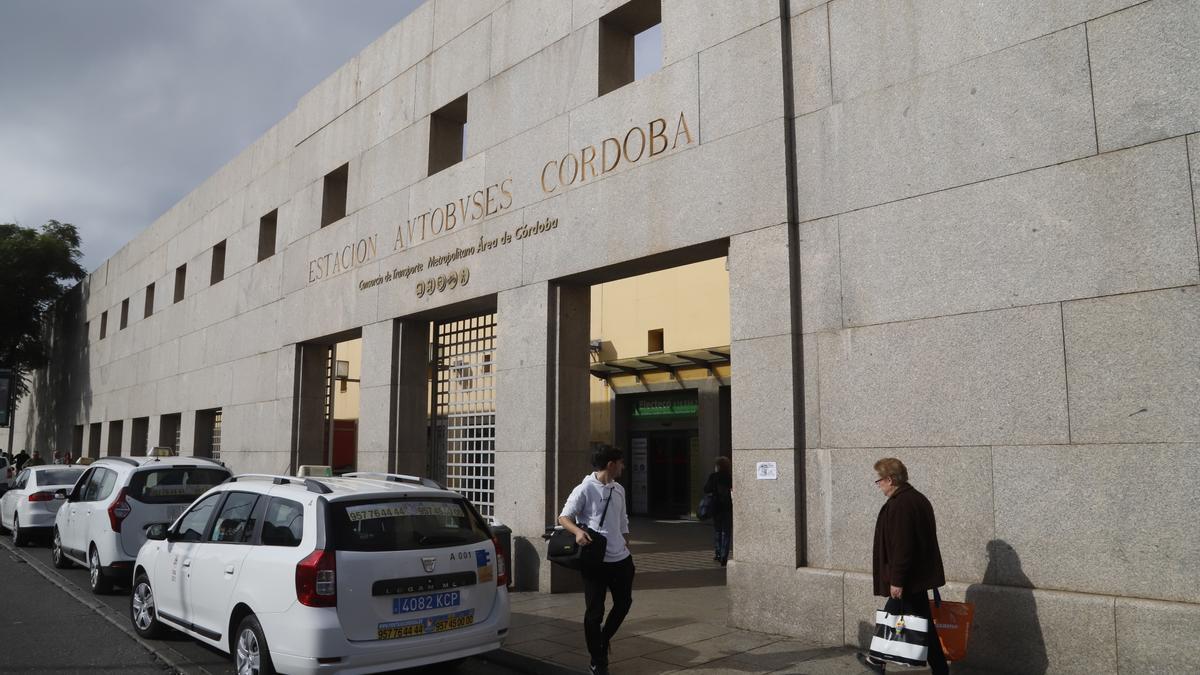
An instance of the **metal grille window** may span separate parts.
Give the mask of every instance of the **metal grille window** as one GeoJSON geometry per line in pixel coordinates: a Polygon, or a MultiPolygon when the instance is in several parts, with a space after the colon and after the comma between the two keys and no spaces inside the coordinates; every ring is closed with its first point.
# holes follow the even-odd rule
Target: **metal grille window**
{"type": "Polygon", "coordinates": [[[449,487],[470,499],[484,517],[491,519],[494,515],[495,493],[495,313],[442,323],[434,325],[434,363],[435,381],[433,389],[434,474],[449,487]]]}
{"type": "Polygon", "coordinates": [[[211,458],[215,460],[220,460],[221,456],[222,415],[221,409],[217,409],[214,413],[212,431],[211,458]]]}

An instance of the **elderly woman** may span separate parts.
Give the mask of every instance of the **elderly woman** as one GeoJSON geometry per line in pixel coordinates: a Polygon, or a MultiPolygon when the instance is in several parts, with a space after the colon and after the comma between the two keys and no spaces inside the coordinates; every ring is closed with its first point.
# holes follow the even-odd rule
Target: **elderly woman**
{"type": "MultiPolygon", "coordinates": [[[[907,467],[897,458],[884,458],[875,462],[874,469],[878,477],[874,482],[887,498],[878,515],[874,534],[873,557],[873,578],[875,595],[902,600],[903,613],[930,618],[928,592],[945,584],[943,564],[938,543],[933,509],[928,499],[908,483],[907,467]]],[[[948,666],[936,633],[936,626],[930,620],[928,662],[932,675],[948,673],[948,666]]],[[[860,653],[858,659],[877,673],[884,673],[885,664],[860,653]]]]}

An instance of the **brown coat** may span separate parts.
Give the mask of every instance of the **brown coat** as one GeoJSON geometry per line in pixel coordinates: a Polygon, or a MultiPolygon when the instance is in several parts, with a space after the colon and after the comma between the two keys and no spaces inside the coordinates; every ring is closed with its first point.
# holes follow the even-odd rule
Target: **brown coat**
{"type": "Polygon", "coordinates": [[[943,564],[938,543],[933,508],[925,496],[910,485],[901,485],[885,503],[879,512],[874,535],[873,558],[873,576],[875,595],[887,597],[890,593],[890,586],[897,586],[907,591],[922,592],[945,584],[943,564]]]}

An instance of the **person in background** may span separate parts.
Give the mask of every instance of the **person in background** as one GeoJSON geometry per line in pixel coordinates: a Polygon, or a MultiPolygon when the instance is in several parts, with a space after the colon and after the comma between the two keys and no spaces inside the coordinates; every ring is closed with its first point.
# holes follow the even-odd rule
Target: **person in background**
{"type": "Polygon", "coordinates": [[[63,464],[63,460],[59,451],[54,451],[52,454],[52,461],[51,463],[55,465],[59,465],[63,464]]]}
{"type": "MultiPolygon", "coordinates": [[[[928,592],[945,584],[943,563],[938,543],[934,511],[928,499],[908,483],[907,468],[898,458],[882,458],[873,465],[878,478],[874,482],[887,498],[878,515],[874,534],[873,555],[873,579],[875,595],[900,600],[902,612],[929,619],[931,614],[928,592]]],[[[930,619],[928,637],[928,665],[932,675],[943,675],[950,672],[936,630],[936,624],[930,619]]],[[[859,652],[857,659],[876,673],[885,673],[885,664],[859,652]]]]}
{"type": "Polygon", "coordinates": [[[65,456],[63,464],[68,465],[74,465],[74,460],[72,452],[67,452],[65,456]]]}
{"type": "Polygon", "coordinates": [[[717,457],[713,471],[709,476],[703,488],[703,493],[712,495],[712,522],[714,529],[714,560],[719,561],[722,566],[726,566],[731,551],[733,522],[732,503],[732,483],[731,462],[728,457],[717,457]]]}
{"type": "Polygon", "coordinates": [[[25,450],[21,450],[14,458],[15,464],[18,471],[20,471],[29,460],[30,458],[25,450]]]}
{"type": "Polygon", "coordinates": [[[28,467],[45,465],[45,463],[41,456],[41,451],[35,450],[32,455],[29,459],[24,466],[28,467]]]}

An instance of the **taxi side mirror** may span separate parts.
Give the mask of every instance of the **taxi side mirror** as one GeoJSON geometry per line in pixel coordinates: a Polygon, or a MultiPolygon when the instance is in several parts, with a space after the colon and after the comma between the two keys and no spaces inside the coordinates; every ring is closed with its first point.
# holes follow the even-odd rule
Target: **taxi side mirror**
{"type": "Polygon", "coordinates": [[[160,541],[168,539],[168,525],[165,523],[152,523],[145,527],[148,540],[156,540],[160,541]]]}

